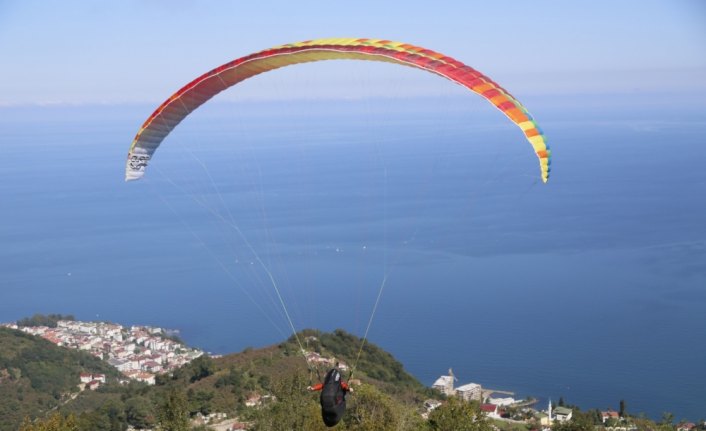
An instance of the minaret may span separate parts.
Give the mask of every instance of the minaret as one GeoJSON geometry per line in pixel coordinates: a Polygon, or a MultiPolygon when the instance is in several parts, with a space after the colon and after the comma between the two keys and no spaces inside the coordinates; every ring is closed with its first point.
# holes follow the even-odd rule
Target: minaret
{"type": "Polygon", "coordinates": [[[449,368],[449,374],[450,380],[449,393],[450,395],[454,393],[454,382],[456,379],[453,373],[452,368],[449,368]]]}
{"type": "Polygon", "coordinates": [[[552,406],[551,399],[549,399],[548,406],[547,415],[548,413],[550,424],[553,419],[552,418],[552,406]]]}

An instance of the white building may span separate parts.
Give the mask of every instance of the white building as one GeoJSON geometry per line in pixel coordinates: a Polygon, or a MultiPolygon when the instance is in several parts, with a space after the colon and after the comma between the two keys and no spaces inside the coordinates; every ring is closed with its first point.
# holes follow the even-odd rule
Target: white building
{"type": "Polygon", "coordinates": [[[492,418],[499,418],[500,416],[497,405],[489,404],[482,404],[480,407],[482,412],[483,412],[488,416],[492,418]]]}
{"type": "Polygon", "coordinates": [[[102,331],[105,336],[115,340],[122,341],[123,337],[122,336],[122,329],[120,325],[104,324],[102,328],[102,331]]]}
{"type": "Polygon", "coordinates": [[[491,404],[497,405],[500,406],[508,406],[516,403],[517,402],[514,398],[510,397],[505,397],[507,398],[489,398],[487,402],[491,404]]]}
{"type": "Polygon", "coordinates": [[[145,372],[139,372],[135,377],[136,380],[143,382],[149,385],[155,385],[156,381],[155,382],[155,377],[153,374],[145,372]]]}
{"type": "Polygon", "coordinates": [[[93,380],[93,378],[92,374],[88,373],[81,373],[80,376],[80,382],[83,383],[87,383],[93,380]]]}
{"type": "Polygon", "coordinates": [[[553,409],[554,417],[554,419],[560,422],[563,422],[571,420],[573,414],[572,409],[564,407],[557,407],[553,409]]]}
{"type": "Polygon", "coordinates": [[[256,393],[254,394],[253,394],[245,401],[245,405],[248,407],[254,407],[258,406],[262,404],[262,396],[256,393]]]}
{"type": "Polygon", "coordinates": [[[83,333],[90,334],[95,334],[97,333],[97,329],[95,326],[88,323],[83,323],[79,324],[78,331],[83,333]]]}
{"type": "Polygon", "coordinates": [[[446,395],[450,396],[454,394],[454,379],[453,375],[442,375],[433,383],[432,388],[438,390],[442,393],[446,395]]]}
{"type": "Polygon", "coordinates": [[[145,361],[145,362],[141,364],[141,369],[153,373],[157,373],[161,372],[163,368],[161,364],[157,362],[153,361],[145,361]]]}
{"type": "Polygon", "coordinates": [[[159,339],[153,338],[147,339],[144,345],[150,349],[156,351],[167,350],[166,347],[167,346],[165,342],[159,339]]]}
{"type": "Polygon", "coordinates": [[[78,325],[74,323],[76,322],[64,320],[61,320],[57,321],[57,327],[60,328],[73,329],[77,327],[78,325]]]}
{"type": "Polygon", "coordinates": [[[118,369],[119,371],[124,372],[129,370],[133,367],[131,365],[131,361],[116,358],[112,358],[108,360],[108,363],[112,366],[118,369]]]}
{"type": "Polygon", "coordinates": [[[601,413],[602,419],[602,423],[605,423],[604,424],[610,419],[616,420],[620,420],[620,418],[619,413],[612,410],[607,410],[609,411],[602,411],[601,413]]]}
{"type": "Polygon", "coordinates": [[[481,400],[482,394],[482,389],[480,384],[473,383],[470,383],[457,387],[455,391],[457,395],[461,398],[466,401],[477,400],[481,400]]]}

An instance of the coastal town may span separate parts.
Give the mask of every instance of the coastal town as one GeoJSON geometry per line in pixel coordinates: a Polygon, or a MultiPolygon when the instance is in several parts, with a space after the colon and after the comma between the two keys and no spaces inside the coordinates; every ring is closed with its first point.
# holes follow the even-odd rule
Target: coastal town
{"type": "MultiPolygon", "coordinates": [[[[476,401],[480,403],[480,409],[488,418],[497,421],[495,429],[502,429],[497,425],[502,421],[511,428],[511,424],[524,424],[543,431],[549,431],[556,425],[570,422],[574,415],[574,410],[559,401],[559,405],[553,405],[551,398],[544,409],[537,409],[532,407],[538,402],[533,398],[518,400],[513,398],[514,393],[508,391],[488,389],[477,383],[468,383],[458,386],[454,386],[457,379],[451,368],[447,375],[441,376],[432,384],[432,388],[449,397],[455,396],[466,401],[476,401]]],[[[639,430],[638,426],[620,411],[609,409],[597,412],[599,421],[604,429],[618,431],[630,431],[639,430]]],[[[425,411],[422,415],[427,419],[431,411],[442,405],[442,401],[430,399],[424,402],[425,411]]],[[[694,431],[700,427],[697,423],[686,421],[676,424],[675,431],[694,431]]],[[[706,426],[706,421],[701,425],[706,426]]]]}
{"type": "MultiPolygon", "coordinates": [[[[15,323],[5,323],[0,326],[18,330],[41,337],[59,346],[86,351],[94,356],[104,360],[123,374],[128,379],[140,381],[153,386],[157,374],[170,372],[205,354],[201,350],[188,347],[181,343],[169,338],[166,329],[148,326],[136,326],[124,327],[118,324],[105,322],[89,322],[69,320],[58,320],[55,327],[43,326],[19,326],[15,323]]],[[[87,373],[80,376],[81,381],[91,390],[105,383],[105,375],[91,375],[87,373]]]]}
{"type": "MultiPolygon", "coordinates": [[[[28,334],[41,337],[58,346],[85,351],[105,361],[125,376],[120,382],[138,381],[150,385],[155,385],[157,375],[169,373],[204,355],[203,351],[189,347],[171,337],[171,332],[159,327],[133,325],[129,327],[107,322],[87,322],[71,320],[57,320],[49,326],[41,324],[24,325],[20,322],[0,324],[0,326],[22,331],[28,334]]],[[[563,424],[569,426],[574,421],[580,420],[583,414],[575,406],[565,405],[561,398],[555,405],[550,399],[539,408],[537,398],[515,399],[512,391],[487,388],[478,383],[469,382],[457,385],[458,379],[451,368],[447,374],[436,379],[431,386],[442,397],[429,398],[417,405],[417,412],[426,420],[451,397],[464,401],[477,403],[483,415],[489,419],[493,430],[500,431],[534,430],[539,431],[550,431],[563,424]]],[[[197,412],[189,419],[192,426],[207,426],[211,429],[223,431],[248,430],[253,424],[239,415],[228,414],[221,410],[206,409],[197,412]]],[[[593,409],[591,418],[594,430],[625,431],[643,430],[632,416],[625,414],[622,400],[619,410],[608,409],[601,411],[593,409]]],[[[321,368],[336,367],[342,371],[350,370],[350,366],[340,358],[315,351],[302,349],[308,364],[321,368]]],[[[244,392],[243,404],[247,409],[258,410],[278,400],[273,394],[262,388],[244,392]]],[[[84,372],[79,375],[80,391],[97,389],[107,383],[106,375],[84,372]]],[[[706,422],[698,424],[684,420],[669,429],[675,431],[706,431],[706,422]]],[[[320,343],[315,336],[304,337],[306,345],[320,343]]],[[[347,382],[353,387],[361,385],[361,380],[354,379],[347,382]]],[[[147,430],[152,428],[130,426],[128,430],[147,430]]],[[[75,399],[78,394],[74,393],[70,399],[75,399]]]]}

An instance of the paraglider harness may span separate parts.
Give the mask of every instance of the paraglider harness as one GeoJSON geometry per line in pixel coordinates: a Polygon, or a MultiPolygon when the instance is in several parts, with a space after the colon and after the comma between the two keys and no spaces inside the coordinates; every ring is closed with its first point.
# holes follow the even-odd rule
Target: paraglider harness
{"type": "Polygon", "coordinates": [[[310,387],[309,389],[313,391],[321,390],[320,400],[322,411],[322,417],[324,424],[328,427],[332,427],[339,423],[343,416],[346,406],[346,395],[350,390],[347,383],[342,380],[341,374],[337,368],[333,368],[327,372],[323,382],[310,387]]]}

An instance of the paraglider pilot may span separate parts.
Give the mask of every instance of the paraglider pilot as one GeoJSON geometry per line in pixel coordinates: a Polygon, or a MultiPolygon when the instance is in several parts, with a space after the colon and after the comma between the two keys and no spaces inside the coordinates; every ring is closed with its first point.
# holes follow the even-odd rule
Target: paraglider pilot
{"type": "Polygon", "coordinates": [[[323,383],[319,383],[313,386],[309,386],[307,390],[314,391],[321,391],[320,400],[322,411],[322,417],[323,421],[327,427],[333,427],[340,421],[345,411],[346,406],[346,402],[345,398],[350,389],[347,383],[343,381],[340,372],[336,367],[327,372],[323,383]]]}

